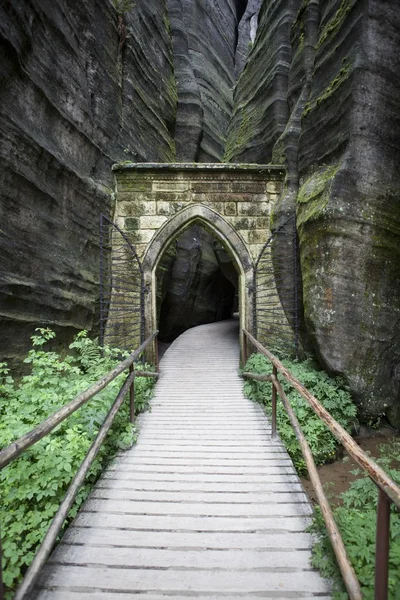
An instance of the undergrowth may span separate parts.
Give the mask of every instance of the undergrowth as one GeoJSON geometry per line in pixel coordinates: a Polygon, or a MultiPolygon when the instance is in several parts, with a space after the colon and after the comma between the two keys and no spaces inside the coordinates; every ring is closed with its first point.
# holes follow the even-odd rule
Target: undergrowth
{"type": "MultiPolygon", "coordinates": [[[[104,420],[127,374],[123,373],[81,408],[56,427],[52,432],[23,453],[20,457],[0,471],[0,516],[3,556],[4,582],[8,590],[7,598],[11,598],[15,587],[31,562],[60,504],[71,481],[104,420]]],[[[46,350],[42,347],[56,335],[49,329],[37,329],[37,335],[32,336],[32,348],[24,362],[30,365],[31,371],[17,383],[12,378],[6,363],[0,363],[0,447],[5,447],[27,432],[92,384],[114,367],[127,353],[105,347],[103,357],[96,343],[88,338],[86,331],[79,332],[70,346],[71,353],[62,357],[58,353],[46,350]]],[[[126,401],[118,413],[110,431],[92,466],[64,525],[64,529],[76,514],[106,464],[118,449],[128,449],[135,441],[135,428],[129,422],[129,407],[126,401]]],[[[137,377],[135,381],[135,406],[138,413],[146,409],[152,394],[154,379],[137,377]]]]}
{"type": "MultiPolygon", "coordinates": [[[[377,488],[370,478],[362,471],[358,469],[351,472],[358,476],[347,491],[342,493],[343,506],[334,507],[334,516],[340,530],[350,560],[354,568],[362,589],[364,600],[373,600],[374,596],[375,553],[376,531],[376,510],[378,494],[377,488]]],[[[323,575],[334,580],[333,600],[347,600],[348,596],[345,590],[332,548],[320,510],[317,508],[311,529],[317,536],[318,541],[314,544],[312,565],[321,571],[323,575]]],[[[392,505],[390,529],[389,580],[389,600],[399,600],[400,596],[400,515],[398,509],[392,505]]],[[[380,447],[381,455],[376,461],[396,483],[400,485],[400,470],[392,467],[393,461],[398,461],[400,456],[400,441],[393,441],[380,447]]]]}
{"type": "MultiPolygon", "coordinates": [[[[351,431],[356,417],[356,407],[352,402],[350,394],[345,388],[341,380],[331,378],[323,370],[317,370],[314,362],[310,359],[302,362],[285,358],[281,361],[290,371],[321,403],[331,414],[347,431],[351,431]]],[[[307,402],[282,376],[280,381],[310,446],[316,465],[322,465],[335,459],[338,449],[338,443],[326,426],[314,412],[307,402]]],[[[298,472],[302,474],[306,474],[306,466],[293,429],[282,403],[278,401],[277,406],[277,428],[298,472]]],[[[244,392],[249,398],[258,402],[264,406],[267,413],[271,414],[271,383],[247,379],[244,385],[244,392]]],[[[244,367],[244,371],[260,374],[272,374],[272,366],[269,360],[262,354],[253,354],[249,359],[244,367]]]]}
{"type": "MultiPolygon", "coordinates": [[[[373,600],[374,593],[377,488],[364,471],[356,470],[352,474],[358,475],[358,479],[351,483],[349,490],[340,495],[344,505],[334,507],[333,512],[345,544],[348,555],[361,585],[364,600],[373,600]]],[[[285,359],[281,359],[284,365],[325,407],[331,414],[347,431],[351,431],[356,415],[356,409],[349,393],[344,387],[340,379],[333,379],[316,367],[312,360],[301,362],[285,359]]],[[[316,464],[321,465],[334,460],[339,451],[338,443],[307,403],[281,376],[281,383],[295,412],[309,444],[316,464]]],[[[314,545],[312,564],[321,571],[322,575],[334,581],[333,600],[347,600],[348,596],[343,583],[332,546],[329,539],[321,512],[317,507],[310,530],[316,535],[317,540],[314,545]]],[[[389,600],[400,600],[400,515],[398,509],[392,507],[390,535],[389,586],[389,600]]],[[[277,426],[281,437],[300,475],[305,475],[306,469],[300,449],[282,403],[278,399],[277,414],[277,426]]],[[[382,456],[377,461],[394,481],[400,485],[400,470],[393,468],[393,461],[399,461],[400,453],[400,440],[382,447],[382,456]]],[[[248,379],[244,385],[246,395],[264,406],[267,413],[271,413],[271,384],[248,379]]],[[[245,365],[244,371],[269,375],[272,371],[271,363],[262,354],[253,354],[245,365]]]]}

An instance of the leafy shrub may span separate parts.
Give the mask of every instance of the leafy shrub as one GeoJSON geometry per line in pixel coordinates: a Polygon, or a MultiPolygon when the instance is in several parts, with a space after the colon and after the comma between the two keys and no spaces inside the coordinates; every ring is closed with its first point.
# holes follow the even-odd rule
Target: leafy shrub
{"type": "MultiPolygon", "coordinates": [[[[71,481],[103,422],[126,376],[124,372],[80,409],[55,428],[53,432],[38,442],[0,472],[0,520],[2,527],[3,564],[5,585],[12,590],[31,562],[60,504],[71,481]]],[[[31,364],[31,372],[15,384],[5,363],[0,363],[0,447],[5,447],[34,427],[96,381],[115,366],[126,353],[105,347],[103,358],[97,344],[89,339],[86,331],[80,332],[70,346],[72,353],[64,357],[54,352],[43,350],[44,343],[56,336],[50,329],[37,329],[38,334],[31,337],[33,346],[24,362],[31,364]]],[[[135,440],[135,429],[129,422],[129,407],[126,401],[118,413],[107,437],[93,464],[70,512],[68,522],[74,517],[106,464],[118,449],[128,449],[135,440]]],[[[145,410],[151,397],[154,379],[137,377],[135,381],[135,404],[137,413],[145,410]]]]}
{"type": "MultiPolygon", "coordinates": [[[[309,359],[302,362],[283,358],[282,362],[291,372],[321,403],[346,430],[350,431],[356,416],[356,406],[352,403],[350,393],[345,389],[341,380],[331,378],[323,371],[317,369],[313,361],[309,359]]],[[[338,443],[325,425],[312,409],[307,401],[281,376],[281,383],[310,446],[316,464],[320,465],[333,460],[337,454],[338,443]]],[[[299,473],[305,473],[307,469],[294,432],[282,403],[277,401],[277,427],[281,437],[299,473]]],[[[249,398],[262,404],[270,414],[271,410],[271,383],[248,379],[244,385],[244,392],[249,398]]],[[[262,354],[253,354],[246,363],[244,371],[260,374],[272,374],[272,366],[269,360],[262,354]]]]}
{"type": "MultiPolygon", "coordinates": [[[[359,476],[341,496],[343,501],[343,506],[339,506],[334,509],[334,516],[339,528],[350,560],[360,582],[364,600],[372,600],[374,595],[375,550],[376,532],[376,509],[378,494],[376,486],[363,471],[356,469],[353,473],[359,476]]],[[[332,578],[335,582],[334,600],[347,600],[348,596],[345,590],[332,548],[320,510],[317,508],[311,530],[318,535],[318,540],[313,549],[313,566],[320,569],[324,576],[332,578]]],[[[398,600],[400,596],[400,515],[396,507],[392,506],[390,535],[389,576],[389,600],[398,600]]],[[[394,481],[400,485],[400,470],[391,468],[391,464],[394,459],[399,461],[400,451],[400,442],[398,441],[381,447],[382,457],[376,460],[394,481]]]]}

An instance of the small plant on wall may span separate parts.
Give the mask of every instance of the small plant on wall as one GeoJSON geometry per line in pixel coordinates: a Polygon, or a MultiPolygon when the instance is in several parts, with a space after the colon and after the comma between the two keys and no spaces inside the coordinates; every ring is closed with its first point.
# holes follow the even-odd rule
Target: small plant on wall
{"type": "Polygon", "coordinates": [[[121,53],[126,41],[126,27],[124,19],[124,15],[129,12],[134,8],[135,4],[132,0],[113,0],[113,4],[116,11],[118,15],[118,24],[119,46],[119,53],[121,53]]]}

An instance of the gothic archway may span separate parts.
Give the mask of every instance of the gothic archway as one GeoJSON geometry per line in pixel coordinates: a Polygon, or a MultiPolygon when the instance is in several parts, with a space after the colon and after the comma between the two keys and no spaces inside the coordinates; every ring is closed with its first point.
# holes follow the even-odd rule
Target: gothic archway
{"type": "Polygon", "coordinates": [[[178,212],[165,223],[157,232],[151,241],[146,251],[143,261],[143,270],[147,291],[145,304],[146,310],[146,319],[147,335],[157,328],[157,303],[156,294],[157,284],[156,277],[157,267],[166,248],[184,231],[197,222],[205,229],[211,232],[224,246],[232,257],[236,265],[239,277],[239,303],[240,329],[250,327],[252,322],[252,290],[253,262],[250,254],[243,239],[233,227],[217,212],[202,204],[193,204],[178,212]]]}

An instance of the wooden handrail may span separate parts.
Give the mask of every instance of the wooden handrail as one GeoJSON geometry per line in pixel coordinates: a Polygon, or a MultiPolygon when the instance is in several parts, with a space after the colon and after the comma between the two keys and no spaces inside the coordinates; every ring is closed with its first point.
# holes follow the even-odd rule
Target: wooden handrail
{"type": "Polygon", "coordinates": [[[334,518],[329,502],[326,497],[310,448],[302,431],[299,422],[279,381],[273,376],[273,383],[283,403],[299,443],[307,468],[326,526],[329,537],[344,581],[351,600],[362,600],[362,592],[355,572],[348,557],[344,543],[334,518]]]}
{"type": "Polygon", "coordinates": [[[362,600],[362,593],[355,572],[348,558],[342,538],[336,524],[328,501],[326,497],[309,447],[296,416],[285,393],[277,377],[279,371],[292,386],[309,404],[314,412],[326,425],[331,432],[365,471],[378,487],[379,495],[377,518],[375,573],[375,600],[387,600],[388,590],[388,566],[389,550],[390,506],[391,501],[400,509],[400,488],[385,472],[382,468],[365,453],[347,432],[330,414],[312,394],[284,366],[281,361],[254,338],[247,330],[243,329],[243,334],[259,352],[265,355],[273,365],[273,375],[262,375],[246,372],[242,375],[259,381],[272,381],[272,433],[276,428],[276,392],[278,392],[298,440],[317,498],[345,585],[351,600],[362,600]]]}
{"type": "MultiPolygon", "coordinates": [[[[134,370],[134,362],[151,342],[156,338],[158,331],[156,331],[139,346],[128,358],[121,362],[117,366],[69,403],[57,411],[32,430],[0,452],[0,469],[8,464],[19,456],[27,449],[53,430],[56,426],[81,407],[125,370],[129,368],[129,373],[95,438],[72,481],[36,555],[15,595],[14,600],[23,600],[29,598],[39,574],[45,563],[55,543],[64,522],[80,488],[107,434],[111,427],[115,417],[123,402],[128,391],[130,392],[130,421],[134,421],[134,380],[136,376],[151,377],[158,377],[158,373],[134,370]]],[[[0,600],[4,599],[4,587],[2,583],[1,552],[1,539],[0,542],[0,600]]]]}
{"type": "Polygon", "coordinates": [[[264,347],[247,331],[243,330],[250,341],[257,349],[260,353],[264,354],[285,378],[307,401],[313,410],[321,419],[340,443],[342,443],[349,455],[365,470],[377,486],[384,491],[395,505],[400,509],[400,488],[373,459],[368,456],[353,439],[349,433],[339,424],[313,395],[285,368],[281,361],[264,347]]]}
{"type": "Polygon", "coordinates": [[[77,396],[70,402],[45,419],[43,422],[0,451],[0,470],[19,456],[24,451],[44,437],[69,416],[80,408],[125,370],[130,367],[150,343],[154,340],[158,333],[157,330],[147,339],[127,358],[110,371],[95,383],[77,396]]]}

